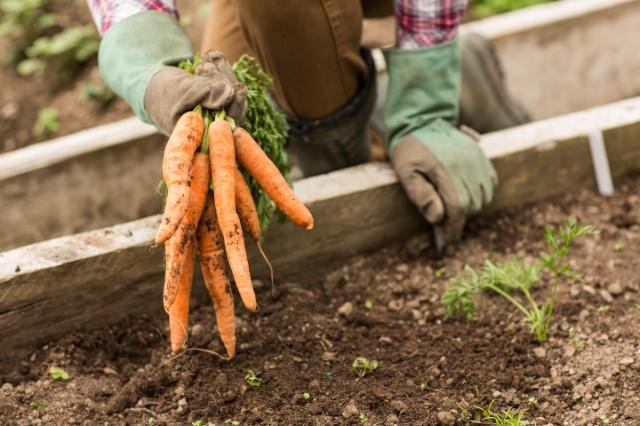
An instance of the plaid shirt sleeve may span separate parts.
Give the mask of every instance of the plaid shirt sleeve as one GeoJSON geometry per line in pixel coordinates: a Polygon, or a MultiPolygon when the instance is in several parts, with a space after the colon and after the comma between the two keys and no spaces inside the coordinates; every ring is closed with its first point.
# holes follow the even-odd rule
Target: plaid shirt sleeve
{"type": "Polygon", "coordinates": [[[396,19],[396,38],[397,46],[402,49],[413,49],[433,46],[445,43],[455,38],[463,14],[468,4],[468,0],[394,0],[394,8],[396,19]]]}
{"type": "Polygon", "coordinates": [[[158,11],[165,12],[177,17],[177,11],[174,0],[86,0],[94,21],[99,31],[102,35],[114,25],[125,18],[145,11],[158,11]]]}

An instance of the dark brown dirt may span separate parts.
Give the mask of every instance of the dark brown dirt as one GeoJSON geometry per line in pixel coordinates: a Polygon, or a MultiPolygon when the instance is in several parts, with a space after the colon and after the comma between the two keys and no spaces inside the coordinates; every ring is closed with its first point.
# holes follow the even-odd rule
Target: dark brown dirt
{"type": "MultiPolygon", "coordinates": [[[[320,287],[310,287],[301,282],[279,283],[279,297],[271,299],[267,285],[257,283],[262,310],[253,315],[238,307],[238,357],[229,363],[208,354],[191,350],[175,358],[168,355],[167,318],[136,318],[114,327],[71,335],[33,352],[0,387],[0,423],[16,425],[55,424],[145,424],[188,425],[198,420],[218,425],[234,420],[240,424],[307,425],[357,424],[367,418],[366,424],[467,424],[479,415],[474,406],[486,406],[494,399],[494,409],[521,408],[530,424],[576,425],[599,424],[637,425],[640,420],[640,313],[638,309],[640,234],[640,176],[618,185],[617,195],[606,199],[588,191],[520,209],[471,220],[463,241],[441,262],[430,259],[423,236],[384,250],[352,259],[326,277],[320,287]],[[541,235],[544,225],[561,225],[569,216],[599,227],[601,235],[578,242],[572,260],[583,281],[562,283],[549,341],[539,346],[512,307],[499,297],[481,295],[477,320],[469,322],[444,316],[440,298],[449,278],[461,271],[465,263],[477,266],[488,258],[498,260],[517,255],[528,258],[542,251],[541,235]],[[358,355],[381,362],[380,368],[358,381],[350,366],[358,355]],[[54,382],[47,372],[52,365],[66,369],[72,379],[54,382]],[[249,388],[243,377],[250,368],[264,380],[260,389],[249,388]],[[364,308],[367,298],[373,301],[372,309],[364,308]]],[[[198,302],[193,312],[190,346],[222,352],[209,302],[198,302]]],[[[543,287],[535,295],[544,299],[549,291],[543,287]]]]}
{"type": "MultiPolygon", "coordinates": [[[[8,40],[3,37],[0,41],[0,88],[0,133],[4,136],[0,146],[0,154],[9,151],[91,127],[129,117],[133,114],[127,104],[119,97],[105,109],[94,103],[86,103],[81,100],[82,86],[85,82],[102,83],[95,58],[70,82],[63,83],[50,73],[40,76],[23,77],[17,74],[14,64],[6,64],[2,58],[8,46],[8,40]],[[53,107],[58,110],[61,126],[60,131],[53,135],[39,138],[32,133],[38,111],[45,107],[53,107]]],[[[85,0],[53,0],[53,9],[57,16],[57,28],[68,28],[75,25],[93,24],[87,5],[85,0]]],[[[182,0],[178,2],[180,11],[194,46],[198,46],[208,11],[207,2],[199,0],[182,0]]]]}

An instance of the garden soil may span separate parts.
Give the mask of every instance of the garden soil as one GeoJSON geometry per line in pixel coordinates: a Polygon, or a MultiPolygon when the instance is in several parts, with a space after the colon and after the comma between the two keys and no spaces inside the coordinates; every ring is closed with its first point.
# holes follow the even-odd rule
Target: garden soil
{"type": "MultiPolygon", "coordinates": [[[[238,357],[226,362],[213,354],[190,348],[177,356],[169,354],[166,317],[138,317],[108,328],[68,335],[36,350],[0,382],[0,425],[191,425],[201,419],[202,424],[329,425],[355,424],[382,425],[462,425],[481,420],[480,406],[497,410],[520,410],[530,425],[637,425],[640,421],[640,256],[640,176],[621,181],[614,196],[605,198],[586,190],[545,202],[470,220],[463,241],[451,247],[444,260],[433,260],[424,235],[374,253],[347,259],[314,287],[303,282],[277,282],[277,295],[272,298],[268,284],[256,282],[261,311],[252,314],[238,306],[238,357]],[[486,260],[501,261],[516,255],[530,261],[544,249],[542,236],[545,225],[560,225],[572,217],[600,228],[600,235],[579,240],[570,259],[581,279],[562,282],[548,342],[539,345],[512,306],[497,296],[481,295],[475,321],[445,316],[440,298],[450,279],[468,264],[477,268],[486,260]],[[358,380],[351,363],[359,356],[378,361],[378,369],[358,380]],[[51,367],[62,368],[70,374],[69,380],[54,380],[48,372],[51,367]],[[258,389],[249,386],[244,377],[250,369],[263,381],[258,389]]],[[[188,346],[223,353],[209,302],[195,300],[188,346]]],[[[551,294],[544,284],[534,292],[543,301],[551,294]]],[[[159,299],[140,303],[162,303],[159,299]]]]}

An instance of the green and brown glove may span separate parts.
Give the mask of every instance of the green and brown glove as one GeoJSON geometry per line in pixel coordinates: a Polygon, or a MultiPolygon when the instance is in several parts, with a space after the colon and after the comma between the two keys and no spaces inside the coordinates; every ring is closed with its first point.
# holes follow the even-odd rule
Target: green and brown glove
{"type": "Polygon", "coordinates": [[[494,168],[475,140],[454,126],[458,119],[460,75],[458,41],[454,41],[434,47],[410,50],[388,49],[384,51],[389,71],[390,80],[384,115],[388,136],[390,160],[408,196],[429,223],[444,226],[444,238],[451,243],[460,237],[466,217],[478,212],[491,202],[497,180],[494,168]]]}
{"type": "Polygon", "coordinates": [[[99,56],[99,67],[104,80],[115,92],[126,100],[137,116],[145,122],[153,124],[164,134],[170,134],[180,115],[198,105],[214,110],[224,108],[237,122],[241,122],[244,114],[246,101],[246,89],[236,78],[230,65],[221,53],[213,51],[203,55],[202,62],[196,69],[195,76],[175,67],[182,60],[192,58],[193,52],[188,38],[174,17],[162,12],[150,11],[131,16],[118,23],[106,33],[100,47],[99,56]]]}

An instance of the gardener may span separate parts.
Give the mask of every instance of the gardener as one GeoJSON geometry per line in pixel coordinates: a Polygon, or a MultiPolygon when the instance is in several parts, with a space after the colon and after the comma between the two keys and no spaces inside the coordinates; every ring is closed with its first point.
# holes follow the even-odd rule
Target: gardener
{"type": "Polygon", "coordinates": [[[169,134],[180,115],[199,104],[210,109],[225,108],[237,121],[241,121],[245,107],[246,91],[234,76],[227,60],[234,61],[245,52],[254,55],[275,80],[275,100],[287,113],[291,124],[290,151],[305,174],[311,175],[365,162],[370,158],[369,123],[376,97],[375,70],[370,52],[360,46],[364,17],[396,16],[396,47],[384,50],[390,78],[384,111],[389,157],[409,197],[429,223],[443,225],[445,238],[450,241],[459,237],[466,216],[478,212],[491,201],[496,181],[494,169],[473,138],[457,128],[460,109],[465,122],[480,131],[496,130],[526,121],[526,115],[510,101],[502,86],[502,76],[489,44],[478,37],[457,38],[457,29],[468,0],[213,0],[202,50],[217,49],[204,56],[195,76],[175,67],[181,59],[193,57],[193,49],[176,18],[177,14],[173,0],[88,0],[94,18],[103,37],[99,55],[100,69],[104,79],[114,91],[124,98],[143,121],[154,124],[162,133],[169,134]]]}

